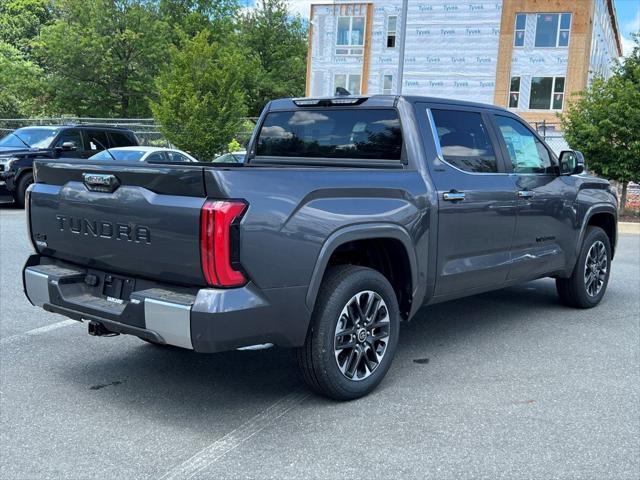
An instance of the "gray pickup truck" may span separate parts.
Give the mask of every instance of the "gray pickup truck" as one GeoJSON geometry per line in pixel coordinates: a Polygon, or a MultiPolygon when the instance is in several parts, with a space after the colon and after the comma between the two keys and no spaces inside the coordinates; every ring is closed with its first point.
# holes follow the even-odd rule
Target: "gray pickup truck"
{"type": "Polygon", "coordinates": [[[317,392],[336,399],[355,399],[372,391],[386,374],[396,351],[401,320],[410,320],[421,307],[544,277],[555,277],[560,301],[573,307],[590,308],[601,302],[607,286],[617,238],[617,199],[608,181],[585,174],[581,153],[567,150],[558,159],[533,130],[513,113],[493,106],[422,97],[373,96],[274,100],[264,109],[242,164],[130,164],[114,162],[38,161],[28,200],[29,235],[35,251],[24,267],[24,291],[33,305],[87,323],[92,335],[132,334],[152,343],[208,352],[276,346],[295,348],[304,379],[317,392]]]}

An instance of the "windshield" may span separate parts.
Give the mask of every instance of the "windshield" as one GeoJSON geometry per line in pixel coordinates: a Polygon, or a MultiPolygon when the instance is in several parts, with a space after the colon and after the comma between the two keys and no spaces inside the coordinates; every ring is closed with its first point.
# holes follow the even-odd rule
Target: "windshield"
{"type": "Polygon", "coordinates": [[[109,160],[113,161],[112,155],[117,161],[139,161],[145,153],[145,151],[137,150],[122,150],[112,149],[108,151],[102,151],[99,153],[90,157],[90,160],[109,160]]]}
{"type": "Polygon", "coordinates": [[[0,148],[27,148],[26,144],[33,148],[48,148],[59,130],[56,128],[32,128],[28,127],[17,129],[12,135],[11,133],[0,139],[0,148]],[[25,143],[20,140],[21,138],[25,143]]]}

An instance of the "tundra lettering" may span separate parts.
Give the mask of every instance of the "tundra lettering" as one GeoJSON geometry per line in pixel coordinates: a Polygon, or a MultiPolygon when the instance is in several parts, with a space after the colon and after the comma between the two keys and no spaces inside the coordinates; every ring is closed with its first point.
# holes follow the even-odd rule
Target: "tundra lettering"
{"type": "Polygon", "coordinates": [[[67,230],[73,233],[96,237],[106,238],[110,238],[118,240],[125,240],[131,242],[151,244],[151,235],[150,228],[146,226],[132,224],[114,223],[102,220],[92,220],[81,217],[74,217],[57,214],[56,218],[58,222],[58,227],[61,232],[67,230]]]}
{"type": "Polygon", "coordinates": [[[595,308],[605,295],[617,241],[617,199],[608,181],[585,174],[585,158],[575,150],[556,155],[529,125],[510,111],[495,106],[419,96],[346,96],[273,100],[264,108],[241,164],[166,164],[160,169],[135,162],[36,161],[37,181],[28,194],[30,236],[35,250],[23,269],[25,293],[33,304],[80,321],[89,320],[89,333],[96,336],[133,335],[152,343],[206,352],[284,347],[293,348],[303,378],[313,391],[338,400],[353,399],[368,394],[383,380],[397,351],[400,326],[423,307],[546,277],[554,278],[559,300],[569,307],[595,308]],[[85,184],[111,186],[109,191],[94,191],[85,184]]]}

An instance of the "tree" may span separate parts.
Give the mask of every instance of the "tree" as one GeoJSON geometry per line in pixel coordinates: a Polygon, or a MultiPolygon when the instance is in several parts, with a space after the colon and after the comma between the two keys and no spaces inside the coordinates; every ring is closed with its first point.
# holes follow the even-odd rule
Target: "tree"
{"type": "Polygon", "coordinates": [[[613,76],[607,80],[600,78],[594,79],[591,86],[570,103],[566,113],[561,117],[562,127],[566,138],[571,147],[584,152],[589,170],[599,175],[622,183],[622,191],[620,207],[623,211],[626,204],[627,185],[631,181],[640,181],[640,36],[636,35],[634,52],[628,57],[616,69],[613,76]]]}
{"type": "Polygon", "coordinates": [[[173,39],[177,45],[182,38],[191,38],[203,30],[208,30],[213,41],[222,41],[227,35],[232,33],[236,17],[240,8],[237,0],[159,0],[159,6],[160,14],[165,21],[174,28],[173,39]]]}
{"type": "Polygon", "coordinates": [[[250,77],[245,89],[249,92],[248,105],[250,115],[257,116],[268,101],[274,98],[304,95],[305,87],[307,47],[307,26],[299,16],[293,16],[284,0],[261,0],[254,9],[247,11],[241,19],[241,32],[243,46],[247,48],[247,52],[257,60],[257,68],[250,77]]]}
{"type": "Polygon", "coordinates": [[[209,32],[203,31],[191,39],[184,40],[180,49],[172,47],[167,67],[161,73],[157,79],[156,84],[158,99],[150,103],[155,119],[160,122],[162,131],[168,140],[182,149],[190,152],[202,161],[208,161],[225,149],[242,122],[242,117],[246,115],[245,99],[242,89],[244,71],[242,64],[244,60],[240,52],[231,41],[227,46],[211,41],[209,32]]]}
{"type": "Polygon", "coordinates": [[[153,94],[152,86],[160,66],[165,61],[169,40],[169,26],[160,18],[156,3],[145,0],[58,0],[59,14],[54,22],[42,30],[37,55],[48,76],[48,84],[52,92],[52,113],[98,116],[136,117],[149,115],[148,96],[153,94]]]}
{"type": "Polygon", "coordinates": [[[27,53],[32,48],[34,40],[39,34],[42,27],[50,23],[53,19],[54,12],[52,0],[2,0],[0,3],[0,41],[5,42],[21,51],[23,53],[27,53]]]}
{"type": "Polygon", "coordinates": [[[42,113],[43,97],[43,73],[39,67],[25,58],[23,54],[15,47],[4,42],[0,41],[0,118],[13,118],[42,113]]]}

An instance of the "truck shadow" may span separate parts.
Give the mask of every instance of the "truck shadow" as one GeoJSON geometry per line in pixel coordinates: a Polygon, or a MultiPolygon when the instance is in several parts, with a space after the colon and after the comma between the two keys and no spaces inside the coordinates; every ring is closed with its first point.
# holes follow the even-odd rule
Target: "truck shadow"
{"type": "MultiPolygon", "coordinates": [[[[90,338],[95,356],[82,364],[67,364],[56,366],[57,372],[81,398],[100,395],[99,403],[106,402],[111,408],[140,409],[145,417],[163,418],[185,429],[209,431],[226,418],[245,418],[248,412],[260,411],[297,389],[304,388],[297,370],[293,350],[277,349],[262,351],[236,351],[213,354],[199,354],[178,348],[153,346],[133,338],[109,340],[129,342],[127,346],[108,346],[104,338],[90,338]]],[[[363,401],[370,401],[376,395],[382,395],[404,379],[406,365],[423,364],[416,368],[431,368],[429,357],[436,356],[441,365],[447,365],[447,356],[463,355],[472,341],[478,348],[495,341],[495,331],[518,335],[517,329],[548,320],[548,313],[566,309],[558,303],[553,282],[549,279],[425,308],[411,321],[402,325],[400,343],[394,365],[379,389],[363,401]]],[[[336,406],[333,402],[311,395],[307,401],[314,406],[336,406]]]]}

